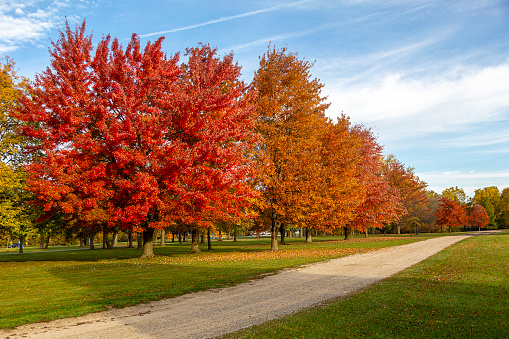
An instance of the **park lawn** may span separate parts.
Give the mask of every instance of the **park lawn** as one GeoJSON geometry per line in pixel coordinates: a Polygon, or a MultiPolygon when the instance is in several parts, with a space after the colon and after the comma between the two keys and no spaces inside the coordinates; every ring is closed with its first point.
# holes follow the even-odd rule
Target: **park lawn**
{"type": "Polygon", "coordinates": [[[286,317],[225,336],[225,338],[384,338],[508,338],[509,331],[509,233],[472,237],[452,246],[424,261],[355,295],[330,303],[325,306],[303,311],[286,317]]]}
{"type": "Polygon", "coordinates": [[[383,247],[399,245],[422,240],[428,237],[403,236],[399,237],[380,237],[360,238],[344,242],[335,237],[317,237],[312,244],[305,244],[303,240],[297,238],[287,239],[288,245],[280,245],[280,252],[270,252],[270,239],[243,239],[236,242],[231,241],[213,242],[213,251],[206,251],[206,244],[201,245],[203,253],[189,255],[190,243],[170,243],[163,247],[155,247],[156,258],[140,259],[141,252],[133,249],[117,248],[110,250],[73,250],[62,252],[47,252],[0,255],[0,279],[2,283],[0,291],[0,328],[8,328],[24,324],[76,316],[108,309],[128,306],[180,295],[195,291],[235,284],[286,268],[368,251],[383,247]]]}

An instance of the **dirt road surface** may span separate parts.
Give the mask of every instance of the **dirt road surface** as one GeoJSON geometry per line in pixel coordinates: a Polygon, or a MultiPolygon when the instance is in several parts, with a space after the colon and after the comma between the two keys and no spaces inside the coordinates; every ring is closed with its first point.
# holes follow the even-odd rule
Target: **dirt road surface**
{"type": "Polygon", "coordinates": [[[58,320],[47,323],[29,324],[6,331],[0,331],[0,338],[109,338],[212,338],[257,324],[319,304],[328,300],[346,296],[367,286],[397,273],[468,237],[468,235],[440,237],[414,243],[336,259],[291,270],[231,287],[194,293],[178,297],[122,309],[117,309],[74,318],[58,320]]]}

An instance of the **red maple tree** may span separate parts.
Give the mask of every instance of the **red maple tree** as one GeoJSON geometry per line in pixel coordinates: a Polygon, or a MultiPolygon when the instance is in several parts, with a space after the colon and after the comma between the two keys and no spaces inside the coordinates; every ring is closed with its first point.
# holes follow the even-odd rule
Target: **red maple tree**
{"type": "Polygon", "coordinates": [[[475,227],[477,227],[479,231],[488,225],[490,221],[490,218],[485,208],[479,204],[475,204],[470,211],[468,215],[468,219],[470,224],[475,227]]]}
{"type": "Polygon", "coordinates": [[[438,209],[436,213],[437,219],[437,225],[447,225],[449,228],[449,232],[451,232],[453,227],[458,227],[467,224],[467,217],[466,208],[460,203],[458,201],[452,200],[446,197],[442,197],[440,200],[440,204],[438,209]]]}
{"type": "Polygon", "coordinates": [[[350,224],[345,227],[345,239],[351,238],[351,232],[353,228],[359,231],[364,231],[369,227],[383,228],[386,223],[398,220],[403,211],[400,201],[400,194],[398,190],[390,185],[388,181],[382,176],[382,156],[381,154],[382,150],[371,130],[362,125],[357,125],[352,127],[352,133],[360,138],[362,144],[359,151],[362,160],[359,164],[358,177],[361,183],[364,194],[363,202],[357,207],[355,219],[350,224]]]}
{"type": "Polygon", "coordinates": [[[73,32],[68,24],[51,51],[51,67],[37,77],[26,95],[20,98],[18,118],[35,123],[22,132],[40,143],[31,151],[40,151],[45,155],[28,167],[30,185],[48,211],[56,207],[80,223],[121,225],[124,229],[142,231],[144,240],[143,257],[153,256],[152,239],[154,229],[163,228],[178,219],[193,229],[209,224],[213,217],[244,217],[243,208],[255,194],[246,181],[253,168],[246,153],[256,141],[251,114],[252,95],[240,78],[240,67],[233,63],[233,55],[218,57],[215,50],[204,44],[187,50],[188,61],[179,65],[179,54],[168,58],[161,48],[162,38],[141,48],[138,36],[134,35],[124,51],[117,39],[106,36],[94,48],[91,36],[86,36],[84,23],[73,32]]]}

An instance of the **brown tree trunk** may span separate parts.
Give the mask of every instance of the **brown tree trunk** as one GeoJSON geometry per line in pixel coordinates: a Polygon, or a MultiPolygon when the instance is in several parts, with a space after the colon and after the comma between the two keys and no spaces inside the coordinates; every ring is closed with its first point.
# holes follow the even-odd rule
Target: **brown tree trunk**
{"type": "Polygon", "coordinates": [[[111,248],[112,248],[117,245],[118,245],[118,233],[120,229],[119,225],[112,228],[113,233],[112,237],[111,248]]]}
{"type": "Polygon", "coordinates": [[[207,230],[207,238],[208,250],[212,250],[213,248],[212,249],[211,238],[211,230],[209,227],[207,230]]]}
{"type": "Polygon", "coordinates": [[[273,219],[272,218],[271,225],[271,251],[278,251],[278,244],[277,233],[278,229],[276,221],[273,219]]]}
{"type": "Polygon", "coordinates": [[[401,233],[400,225],[398,222],[397,227],[397,234],[400,235],[401,233]]]}
{"type": "Polygon", "coordinates": [[[137,235],[137,250],[139,250],[143,249],[143,233],[138,232],[137,235]]]}
{"type": "Polygon", "coordinates": [[[349,226],[345,226],[344,228],[345,232],[345,236],[344,240],[349,240],[353,239],[353,235],[352,228],[349,226]]]}
{"type": "Polygon", "coordinates": [[[160,244],[161,246],[165,246],[166,231],[163,228],[161,231],[161,239],[160,244]]]}
{"type": "Polygon", "coordinates": [[[303,229],[301,226],[299,229],[299,238],[303,238],[303,229]]]}
{"type": "Polygon", "coordinates": [[[133,235],[131,230],[128,230],[127,235],[127,248],[131,248],[135,247],[133,245],[133,235]]]}
{"type": "Polygon", "coordinates": [[[154,229],[154,233],[153,238],[154,246],[158,246],[158,237],[159,231],[156,229],[154,229]]]}
{"type": "Polygon", "coordinates": [[[365,238],[368,238],[368,229],[366,226],[365,233],[365,238]]]}
{"type": "Polygon", "coordinates": [[[205,231],[203,231],[200,236],[200,243],[203,244],[205,243],[205,231]]]}
{"type": "Polygon", "coordinates": [[[223,240],[222,237],[222,233],[219,229],[218,232],[218,241],[222,241],[223,240]]]}
{"type": "Polygon", "coordinates": [[[94,244],[94,234],[90,234],[89,237],[89,248],[90,250],[94,250],[95,249],[94,244]]]}
{"type": "Polygon", "coordinates": [[[89,246],[89,237],[86,235],[84,235],[84,246],[89,246]]]}
{"type": "Polygon", "coordinates": [[[142,235],[143,237],[143,252],[141,258],[149,258],[154,257],[153,247],[153,243],[154,229],[149,227],[147,226],[149,225],[145,225],[146,229],[144,230],[142,235]]]}
{"type": "Polygon", "coordinates": [[[24,238],[24,236],[20,235],[19,240],[19,254],[23,254],[24,238]]]}
{"type": "Polygon", "coordinates": [[[286,243],[285,244],[286,227],[285,223],[281,223],[280,226],[280,244],[285,245],[286,243]]]}
{"type": "Polygon", "coordinates": [[[107,231],[105,230],[103,230],[103,249],[110,249],[112,248],[111,244],[109,240],[109,235],[107,231]]]}
{"type": "Polygon", "coordinates": [[[233,242],[236,242],[237,240],[237,229],[234,229],[233,237],[234,236],[233,242]]]}
{"type": "MultiPolygon", "coordinates": [[[[40,249],[44,249],[44,237],[42,234],[40,237],[40,243],[39,247],[40,249]]],[[[82,239],[81,237],[80,240],[82,239]]],[[[81,245],[80,247],[82,247],[81,245]]],[[[81,241],[80,242],[81,244],[81,241]]]]}
{"type": "Polygon", "coordinates": [[[179,231],[178,236],[179,244],[182,244],[182,236],[180,232],[179,231]]]}
{"type": "Polygon", "coordinates": [[[200,249],[199,248],[199,235],[198,230],[194,228],[191,233],[191,239],[192,237],[191,245],[191,249],[190,253],[201,253],[200,249]]]}
{"type": "Polygon", "coordinates": [[[306,238],[305,242],[308,243],[312,243],[312,232],[309,226],[305,228],[306,238]]]}
{"type": "MultiPolygon", "coordinates": [[[[84,247],[85,245],[85,236],[84,238],[83,234],[80,233],[79,235],[80,241],[80,247],[84,247]]],[[[43,248],[43,239],[41,239],[41,244],[40,248],[43,248]]]]}

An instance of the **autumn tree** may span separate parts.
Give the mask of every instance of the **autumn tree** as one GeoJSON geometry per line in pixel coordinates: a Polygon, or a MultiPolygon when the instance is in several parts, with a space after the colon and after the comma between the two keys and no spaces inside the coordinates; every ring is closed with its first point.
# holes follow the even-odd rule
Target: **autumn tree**
{"type": "Polygon", "coordinates": [[[391,186],[399,192],[400,204],[403,207],[399,216],[401,218],[397,224],[397,234],[401,233],[400,227],[402,223],[411,221],[412,223],[418,222],[416,213],[425,203],[427,198],[425,188],[427,185],[414,173],[414,169],[411,167],[406,167],[393,155],[388,155],[383,160],[383,177],[388,181],[391,186]]]}
{"type": "Polygon", "coordinates": [[[153,256],[152,241],[154,229],[162,229],[179,219],[193,230],[210,221],[211,214],[242,216],[241,208],[254,194],[245,180],[251,173],[251,165],[246,157],[246,151],[255,141],[251,116],[251,95],[240,78],[240,67],[233,63],[233,55],[217,56],[215,51],[205,44],[187,51],[188,62],[179,65],[179,55],[167,57],[161,48],[162,38],[141,48],[138,36],[134,35],[124,50],[117,39],[106,36],[95,46],[86,34],[84,23],[73,31],[68,24],[51,51],[51,67],[39,75],[21,100],[18,116],[26,121],[39,123],[24,129],[24,135],[41,142],[33,151],[42,151],[46,155],[27,167],[32,188],[44,205],[46,212],[56,208],[84,225],[113,227],[119,225],[125,229],[143,233],[143,257],[153,256]]]}
{"type": "Polygon", "coordinates": [[[369,227],[382,228],[388,223],[398,220],[403,210],[400,201],[400,195],[399,191],[390,185],[388,181],[383,178],[382,173],[382,146],[379,145],[371,130],[362,125],[356,125],[351,128],[353,134],[357,136],[361,141],[361,146],[358,152],[361,159],[358,165],[358,172],[357,177],[360,182],[363,195],[362,201],[355,210],[355,217],[349,224],[345,226],[345,239],[350,239],[352,236],[352,230],[364,231],[369,227]]]}
{"type": "Polygon", "coordinates": [[[309,225],[308,207],[316,201],[312,196],[318,175],[314,170],[319,162],[320,145],[319,134],[325,120],[324,110],[329,106],[321,95],[322,84],[316,79],[311,78],[310,69],[313,64],[298,58],[297,54],[288,52],[285,47],[279,50],[269,47],[268,51],[260,58],[260,65],[254,76],[252,85],[258,91],[257,104],[255,115],[257,132],[261,134],[263,139],[255,155],[258,165],[256,184],[261,196],[258,205],[262,218],[269,221],[272,234],[271,251],[278,250],[277,235],[280,224],[291,223],[309,225]]]}
{"type": "Polygon", "coordinates": [[[465,206],[459,202],[455,200],[450,199],[447,197],[441,197],[439,208],[436,214],[437,218],[437,224],[442,226],[444,225],[448,226],[449,232],[451,232],[452,228],[456,228],[466,224],[467,222],[467,214],[465,206]]]}
{"type": "Polygon", "coordinates": [[[500,202],[500,220],[503,225],[503,226],[507,227],[509,224],[509,188],[504,188],[501,193],[500,202]]]}
{"type": "Polygon", "coordinates": [[[471,209],[468,215],[468,219],[471,225],[478,228],[479,231],[483,228],[487,226],[490,220],[489,216],[485,208],[479,204],[475,204],[471,209]]]}
{"type": "Polygon", "coordinates": [[[473,199],[473,202],[479,204],[485,208],[489,216],[490,220],[487,228],[493,229],[497,229],[498,225],[499,217],[501,213],[501,207],[500,202],[501,194],[497,186],[492,186],[490,187],[486,187],[482,189],[476,189],[473,199]]]}
{"type": "Polygon", "coordinates": [[[329,121],[322,132],[321,143],[320,161],[314,170],[319,176],[315,189],[316,202],[314,205],[316,217],[314,223],[314,228],[326,232],[331,232],[350,224],[356,218],[356,211],[366,198],[365,187],[359,175],[364,160],[360,154],[362,145],[361,137],[352,132],[352,127],[348,118],[343,115],[335,121],[329,121]]]}
{"type": "Polygon", "coordinates": [[[27,80],[16,75],[15,64],[11,59],[6,58],[4,63],[0,63],[0,231],[9,235],[17,237],[20,241],[21,245],[19,249],[22,254],[24,240],[29,233],[33,231],[34,212],[27,202],[32,198],[26,187],[26,173],[21,165],[26,162],[22,152],[28,144],[26,139],[18,134],[18,129],[24,124],[14,116],[13,111],[17,104],[17,97],[20,92],[25,90],[27,80]]]}
{"type": "Polygon", "coordinates": [[[466,194],[462,188],[458,188],[456,185],[455,187],[451,187],[446,189],[442,191],[442,196],[447,197],[448,199],[456,201],[462,204],[467,202],[466,201],[466,194]]]}

